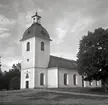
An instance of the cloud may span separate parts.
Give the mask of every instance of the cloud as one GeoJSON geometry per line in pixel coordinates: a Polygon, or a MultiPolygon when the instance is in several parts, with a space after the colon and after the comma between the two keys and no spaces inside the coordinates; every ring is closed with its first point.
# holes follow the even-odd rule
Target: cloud
{"type": "Polygon", "coordinates": [[[11,35],[10,31],[10,27],[16,23],[16,21],[12,19],[9,19],[2,15],[0,15],[0,38],[6,38],[10,36],[11,35]]]}
{"type": "Polygon", "coordinates": [[[64,19],[65,20],[60,19],[62,20],[57,21],[55,25],[55,34],[57,35],[55,41],[53,41],[57,44],[61,43],[62,41],[63,43],[64,36],[65,38],[67,31],[68,33],[69,27],[68,20],[64,19]]]}
{"type": "Polygon", "coordinates": [[[2,4],[0,4],[0,9],[4,9],[8,7],[8,5],[2,4]]]}
{"type": "Polygon", "coordinates": [[[32,21],[31,15],[32,16],[35,14],[36,10],[31,10],[33,11],[28,11],[25,15],[25,27],[27,28],[31,25],[32,21]]]}
{"type": "Polygon", "coordinates": [[[6,61],[7,63],[6,64],[8,65],[6,66],[12,67],[13,64],[16,64],[21,62],[22,61],[14,58],[7,58],[5,59],[4,60],[4,64],[6,61]]]}
{"type": "Polygon", "coordinates": [[[4,7],[4,5],[2,4],[0,4],[0,7],[4,7]]]}
{"type": "Polygon", "coordinates": [[[76,60],[77,58],[75,54],[73,53],[67,52],[69,53],[63,52],[54,52],[50,54],[55,56],[64,58],[72,60],[76,60]]]}
{"type": "Polygon", "coordinates": [[[0,25],[3,26],[12,25],[16,23],[16,21],[11,19],[9,19],[2,15],[0,15],[0,25]]]}
{"type": "Polygon", "coordinates": [[[66,32],[68,32],[64,29],[59,27],[57,28],[56,29],[56,33],[57,31],[58,38],[56,43],[58,44],[62,42],[63,42],[63,38],[66,36],[66,32]]]}
{"type": "Polygon", "coordinates": [[[86,30],[84,29],[86,29],[91,26],[92,26],[92,25],[94,21],[92,17],[90,16],[86,16],[86,17],[78,11],[73,12],[72,14],[69,12],[65,12],[63,15],[63,17],[57,20],[54,27],[55,29],[53,31],[55,35],[54,36],[54,42],[55,44],[59,44],[64,41],[65,41],[66,37],[70,36],[71,37],[73,36],[71,35],[75,35],[73,37],[76,35],[77,36],[82,34],[79,33],[86,30]]]}
{"type": "Polygon", "coordinates": [[[0,27],[0,38],[6,38],[10,36],[9,29],[8,28],[4,28],[0,27]]]}
{"type": "Polygon", "coordinates": [[[10,36],[10,33],[2,33],[1,35],[0,33],[0,38],[6,38],[10,36]]]}
{"type": "Polygon", "coordinates": [[[15,57],[14,58],[12,57],[2,57],[1,59],[2,67],[2,71],[6,71],[5,70],[7,71],[12,68],[12,65],[15,64],[16,64],[21,62],[21,60],[15,57]]]}
{"type": "Polygon", "coordinates": [[[81,17],[77,20],[76,21],[72,27],[71,30],[72,33],[77,33],[79,35],[81,33],[78,33],[84,30],[89,26],[92,26],[93,22],[93,19],[90,17],[85,17],[87,18],[83,17],[81,17]]]}
{"type": "Polygon", "coordinates": [[[0,27],[0,34],[4,33],[5,32],[9,31],[9,29],[8,28],[4,28],[0,27]]]}

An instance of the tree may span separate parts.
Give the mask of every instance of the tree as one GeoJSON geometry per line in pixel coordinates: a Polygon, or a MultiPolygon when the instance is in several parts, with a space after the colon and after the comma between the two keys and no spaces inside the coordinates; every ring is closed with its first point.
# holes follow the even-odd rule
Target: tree
{"type": "Polygon", "coordinates": [[[88,35],[87,36],[83,36],[81,41],[80,39],[80,42],[79,51],[77,55],[78,59],[77,60],[77,65],[79,74],[87,78],[85,79],[88,80],[102,80],[103,84],[108,84],[108,78],[107,80],[108,76],[108,29],[98,28],[97,30],[96,28],[94,32],[88,32],[88,35]]]}
{"type": "MultiPolygon", "coordinates": [[[[11,80],[12,82],[13,78],[18,77],[16,78],[20,78],[20,76],[21,64],[19,62],[18,64],[14,64],[12,65],[12,69],[10,69],[6,76],[6,78],[8,85],[8,89],[12,88],[11,84],[11,80]]],[[[19,83],[18,82],[18,84],[19,84],[19,83]]],[[[20,87],[20,86],[19,85],[19,87],[20,87]]]]}
{"type": "MultiPolygon", "coordinates": [[[[10,88],[13,88],[12,86],[14,86],[14,81],[12,81],[13,80],[13,78],[17,77],[17,78],[20,78],[20,70],[21,70],[21,64],[19,63],[15,65],[15,64],[13,64],[12,69],[9,70],[8,72],[6,71],[3,72],[2,75],[0,76],[0,83],[2,84],[0,85],[0,90],[5,89],[9,90],[10,88]]],[[[18,89],[20,87],[20,81],[18,81],[18,85],[17,84],[15,80],[15,85],[18,86],[16,87],[18,89]],[[18,87],[18,88],[17,87],[18,87]]]]}
{"type": "Polygon", "coordinates": [[[12,65],[12,69],[10,70],[19,71],[21,70],[21,63],[19,63],[15,65],[15,64],[12,65]]]}
{"type": "Polygon", "coordinates": [[[3,74],[0,68],[0,76],[4,75],[3,74]]]}

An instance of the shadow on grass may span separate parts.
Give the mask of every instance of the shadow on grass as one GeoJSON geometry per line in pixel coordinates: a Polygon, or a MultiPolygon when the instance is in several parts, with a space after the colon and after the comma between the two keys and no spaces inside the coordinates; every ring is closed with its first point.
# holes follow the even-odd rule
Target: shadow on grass
{"type": "Polygon", "coordinates": [[[103,88],[83,88],[78,87],[74,88],[57,88],[59,89],[55,88],[49,89],[51,90],[64,91],[70,92],[83,93],[93,94],[104,95],[108,95],[108,92],[105,92],[103,88]]]}
{"type": "MultiPolygon", "coordinates": [[[[61,104],[61,103],[55,103],[56,104],[50,103],[50,104],[41,104],[41,103],[40,104],[35,104],[35,105],[88,105],[88,104],[80,104],[79,102],[78,104],[61,104]]],[[[30,104],[12,104],[12,103],[3,103],[4,104],[0,103],[0,105],[30,105],[30,104]]],[[[32,105],[32,104],[31,104],[32,105]]]]}
{"type": "Polygon", "coordinates": [[[100,92],[105,93],[104,88],[92,88],[90,89],[89,90],[89,91],[94,92],[100,92]]]}
{"type": "Polygon", "coordinates": [[[108,98],[100,97],[93,96],[91,97],[92,96],[87,96],[77,95],[73,95],[63,94],[65,95],[60,95],[54,98],[53,99],[53,100],[58,101],[66,99],[83,99],[96,100],[106,100],[108,98]]]}

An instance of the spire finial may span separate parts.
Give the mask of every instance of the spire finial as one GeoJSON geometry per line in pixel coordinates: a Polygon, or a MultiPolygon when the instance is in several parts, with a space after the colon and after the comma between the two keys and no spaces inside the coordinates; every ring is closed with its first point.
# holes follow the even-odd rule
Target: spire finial
{"type": "Polygon", "coordinates": [[[36,8],[36,15],[38,15],[38,10],[36,8]]]}
{"type": "Polygon", "coordinates": [[[40,20],[41,16],[38,15],[37,8],[36,11],[35,15],[32,16],[33,20],[34,24],[35,22],[40,24],[40,20]]]}

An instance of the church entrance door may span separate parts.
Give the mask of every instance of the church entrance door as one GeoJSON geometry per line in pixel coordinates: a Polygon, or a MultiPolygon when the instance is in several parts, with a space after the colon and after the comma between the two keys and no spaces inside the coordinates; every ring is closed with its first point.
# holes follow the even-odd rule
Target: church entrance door
{"type": "Polygon", "coordinates": [[[26,88],[29,88],[29,81],[26,81],[26,88]]]}

